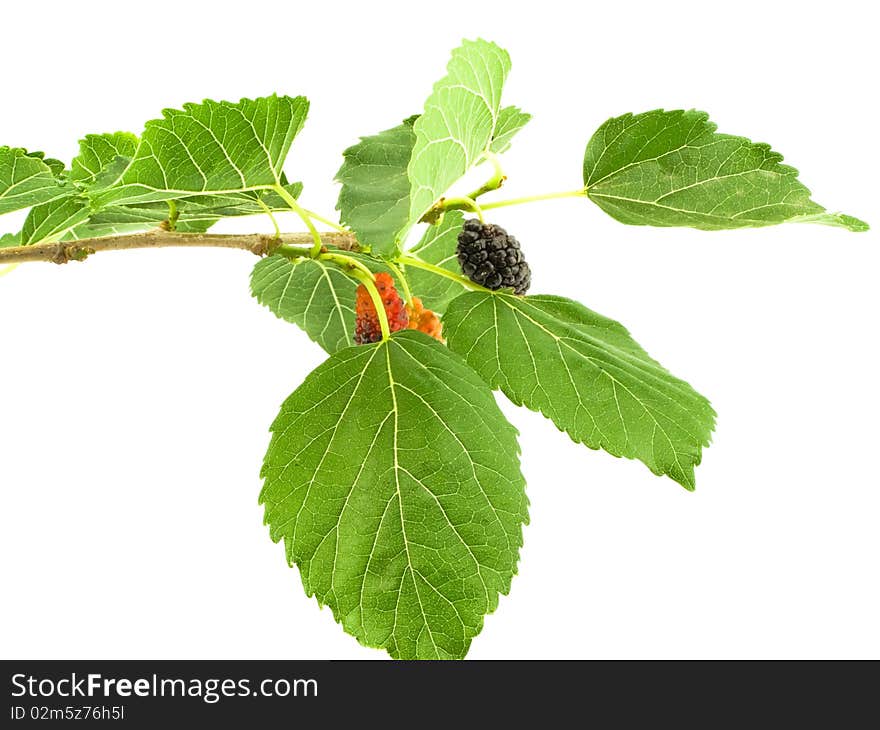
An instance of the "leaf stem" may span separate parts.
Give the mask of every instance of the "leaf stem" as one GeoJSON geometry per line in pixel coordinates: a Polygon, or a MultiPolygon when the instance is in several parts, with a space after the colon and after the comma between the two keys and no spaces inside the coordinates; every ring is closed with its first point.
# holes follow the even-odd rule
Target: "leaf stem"
{"type": "Polygon", "coordinates": [[[501,166],[499,156],[492,152],[487,150],[482,153],[483,158],[492,164],[494,171],[493,176],[483,185],[467,195],[466,197],[475,200],[485,193],[499,189],[507,178],[501,166]]]}
{"type": "Polygon", "coordinates": [[[472,281],[466,277],[425,261],[413,255],[403,254],[396,259],[397,263],[422,269],[436,275],[456,282],[464,287],[474,291],[492,291],[472,281]]]}
{"type": "Polygon", "coordinates": [[[167,224],[167,230],[171,231],[175,231],[180,215],[180,211],[175,200],[168,200],[167,203],[169,210],[169,214],[166,222],[167,224]]]}
{"type": "Polygon", "coordinates": [[[273,226],[276,239],[280,239],[281,233],[278,223],[270,207],[258,196],[256,199],[258,204],[269,218],[273,226]]]}
{"type": "Polygon", "coordinates": [[[456,209],[461,210],[470,210],[476,214],[480,222],[484,222],[483,210],[483,206],[479,205],[471,196],[462,196],[443,199],[439,205],[440,211],[452,210],[456,209]]]}
{"type": "Polygon", "coordinates": [[[313,258],[317,258],[321,251],[322,245],[321,237],[310,217],[293,196],[281,185],[277,184],[272,189],[287,203],[291,210],[297,213],[307,228],[313,239],[313,244],[311,254],[313,258]]]}
{"type": "Polygon", "coordinates": [[[302,210],[311,218],[328,226],[337,231],[347,233],[350,231],[343,226],[323,216],[308,209],[303,208],[302,210]]]}
{"type": "Polygon", "coordinates": [[[568,191],[551,193],[515,198],[481,204],[482,209],[486,210],[505,207],[546,200],[574,197],[586,197],[586,187],[572,191],[568,191]]]}

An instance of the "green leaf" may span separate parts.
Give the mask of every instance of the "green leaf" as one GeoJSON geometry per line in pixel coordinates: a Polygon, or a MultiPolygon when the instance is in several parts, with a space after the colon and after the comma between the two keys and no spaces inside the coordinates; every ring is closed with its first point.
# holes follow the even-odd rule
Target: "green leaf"
{"type": "Polygon", "coordinates": [[[13,247],[21,245],[21,237],[20,233],[6,233],[1,235],[0,236],[0,248],[13,247]]]}
{"type": "Polygon", "coordinates": [[[372,136],[362,137],[360,142],[343,151],[344,161],[335,178],[342,184],[336,208],[340,213],[341,222],[353,229],[361,245],[371,247],[376,254],[387,254],[395,251],[408,221],[410,186],[407,169],[415,142],[413,127],[414,116],[399,125],[372,136]]]}
{"type": "Polygon", "coordinates": [[[795,168],[781,164],[782,156],[765,144],[752,142],[745,138],[716,133],[716,127],[705,112],[656,110],[636,115],[628,114],[606,121],[593,136],[587,146],[583,170],[588,196],[607,213],[621,222],[635,225],[684,226],[707,230],[773,225],[794,219],[842,226],[854,230],[867,230],[867,224],[849,216],[825,212],[825,208],[810,199],[810,191],[798,180],[795,168]]]}
{"type": "Polygon", "coordinates": [[[449,347],[461,355],[494,388],[500,389],[515,403],[543,413],[576,441],[595,449],[602,448],[614,455],[639,459],[657,475],[667,475],[688,489],[694,489],[694,466],[700,464],[702,448],[708,446],[716,415],[707,400],[648,356],[623,326],[563,297],[545,295],[520,297],[505,294],[474,292],[454,299],[444,318],[444,331],[449,347]]]}
{"type": "MultiPolygon", "coordinates": [[[[355,325],[355,302],[357,283],[337,267],[324,261],[307,257],[291,260],[284,256],[277,254],[260,260],[255,266],[251,276],[251,293],[258,301],[280,318],[296,324],[326,351],[331,354],[352,345],[355,325]]],[[[356,259],[375,272],[390,271],[373,258],[346,251],[345,255],[356,259]]]]}
{"type": "MultiPolygon", "coordinates": [[[[273,190],[258,190],[231,194],[195,196],[179,199],[178,205],[182,212],[187,212],[191,215],[202,215],[209,214],[219,217],[229,217],[265,214],[264,204],[271,212],[290,211],[290,206],[273,190]]],[[[282,186],[292,197],[297,198],[301,195],[303,187],[302,182],[288,183],[284,182],[282,186]]]]}
{"type": "MultiPolygon", "coordinates": [[[[464,216],[460,211],[448,211],[440,224],[429,226],[420,242],[409,253],[425,261],[455,273],[461,274],[457,258],[457,237],[463,226],[464,216]]],[[[425,307],[439,313],[443,313],[453,299],[466,291],[464,287],[456,282],[414,267],[408,267],[406,273],[413,293],[421,299],[425,307]]]]}
{"type": "Polygon", "coordinates": [[[337,621],[363,644],[387,650],[395,659],[461,659],[482,627],[484,615],[496,609],[499,593],[508,593],[522,543],[521,528],[528,518],[524,482],[519,469],[516,431],[503,417],[490,390],[454,353],[420,332],[405,331],[380,344],[347,348],[330,357],[287,399],[272,427],[273,434],[261,475],[266,479],[260,498],[273,541],[284,540],[289,563],[298,565],[307,594],[330,606],[337,621]]]}
{"type": "Polygon", "coordinates": [[[27,245],[49,240],[60,240],[65,237],[67,233],[88,219],[90,214],[89,204],[87,200],[77,195],[70,195],[53,201],[35,206],[29,212],[26,218],[21,232],[22,244],[27,245]]]}
{"type": "Polygon", "coordinates": [[[118,157],[124,159],[126,166],[134,156],[138,145],[138,139],[136,135],[126,132],[116,132],[101,134],[87,134],[79,143],[79,155],[73,159],[69,177],[71,181],[83,186],[91,185],[101,173],[105,171],[118,157]]]}
{"type": "Polygon", "coordinates": [[[183,110],[164,110],[162,119],[148,122],[133,159],[113,183],[107,181],[94,194],[95,203],[102,206],[160,201],[200,194],[224,194],[269,188],[283,183],[282,167],[293,139],[303,126],[309,102],[303,97],[274,96],[242,100],[238,103],[206,101],[201,104],[185,104],[183,110]]]}
{"type": "Polygon", "coordinates": [[[54,171],[57,167],[54,160],[44,161],[42,152],[29,153],[21,148],[0,147],[0,214],[45,203],[68,194],[62,183],[56,178],[54,171]]]}
{"type": "Polygon", "coordinates": [[[408,170],[412,190],[408,226],[417,222],[447,190],[457,180],[471,167],[477,163],[482,153],[488,149],[498,126],[502,88],[510,68],[508,53],[490,41],[464,41],[462,46],[454,50],[447,69],[449,74],[436,84],[425,105],[425,110],[413,126],[416,140],[408,170]]]}
{"type": "Polygon", "coordinates": [[[502,108],[499,112],[497,123],[489,149],[493,153],[500,154],[506,151],[510,147],[513,136],[528,123],[531,118],[530,114],[524,112],[516,106],[510,106],[502,108]]]}
{"type": "MultiPolygon", "coordinates": [[[[167,203],[152,203],[133,206],[113,206],[102,209],[93,214],[85,221],[69,231],[65,236],[65,240],[78,240],[86,238],[129,234],[153,230],[169,218],[169,209],[167,203]]],[[[181,232],[204,232],[218,220],[218,216],[202,210],[182,210],[175,229],[181,232]]]]}

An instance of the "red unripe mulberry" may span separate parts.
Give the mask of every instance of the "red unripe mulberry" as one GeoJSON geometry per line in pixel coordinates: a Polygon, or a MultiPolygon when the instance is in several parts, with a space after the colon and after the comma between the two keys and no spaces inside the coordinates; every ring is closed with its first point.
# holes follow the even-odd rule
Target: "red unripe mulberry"
{"type": "MultiPolygon", "coordinates": [[[[356,322],[354,340],[356,344],[366,344],[378,342],[383,338],[377,312],[369,292],[364,285],[359,284],[356,291],[356,322]]],[[[375,275],[375,284],[383,303],[389,325],[390,333],[409,327],[409,318],[406,306],[396,290],[391,275],[385,272],[381,272],[375,275]]]]}

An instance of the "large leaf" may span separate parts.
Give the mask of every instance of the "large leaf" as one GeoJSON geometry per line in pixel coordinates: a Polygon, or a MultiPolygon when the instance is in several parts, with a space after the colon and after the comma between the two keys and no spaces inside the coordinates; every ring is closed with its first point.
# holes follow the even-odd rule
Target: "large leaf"
{"type": "Polygon", "coordinates": [[[463,658],[473,637],[481,631],[484,615],[496,609],[499,594],[508,592],[522,542],[521,527],[527,520],[527,502],[518,462],[516,431],[504,418],[485,384],[455,354],[422,333],[407,330],[380,344],[347,348],[330,357],[287,399],[272,427],[273,434],[262,472],[266,482],[260,497],[273,541],[284,540],[289,563],[298,565],[306,592],[332,608],[335,619],[364,645],[387,649],[393,657],[405,659],[463,658]]]}
{"type": "Polygon", "coordinates": [[[68,196],[35,206],[29,211],[22,228],[21,236],[23,245],[29,245],[44,241],[53,241],[65,238],[66,234],[88,219],[90,214],[88,200],[78,195],[68,195],[68,196]]]}
{"type": "Polygon", "coordinates": [[[55,176],[57,169],[55,160],[43,160],[43,153],[29,153],[22,149],[3,146],[0,150],[0,214],[45,203],[70,193],[55,176]]]}
{"type": "MultiPolygon", "coordinates": [[[[352,344],[355,325],[355,300],[357,283],[339,268],[322,260],[305,257],[292,260],[277,254],[261,260],[254,267],[251,278],[251,291],[259,303],[267,307],[278,317],[298,325],[316,342],[331,354],[352,344]]],[[[389,270],[374,259],[350,251],[344,254],[356,259],[375,272],[389,270]]]]}
{"type": "Polygon", "coordinates": [[[587,146],[583,168],[584,180],[589,198],[618,221],[634,225],[685,226],[707,230],[773,225],[787,221],[817,222],[845,227],[855,231],[867,230],[867,224],[850,216],[826,212],[824,207],[810,200],[810,192],[797,178],[797,170],[781,163],[783,158],[766,144],[754,143],[745,138],[718,133],[705,112],[656,110],[636,115],[628,114],[606,121],[593,136],[587,146]]]}
{"type": "MultiPolygon", "coordinates": [[[[461,273],[457,258],[457,237],[463,226],[464,216],[460,211],[448,211],[440,224],[429,226],[418,244],[411,249],[410,253],[420,259],[455,273],[461,273]]],[[[415,296],[420,297],[426,307],[438,313],[443,313],[453,299],[466,291],[464,287],[456,282],[425,270],[410,266],[406,272],[411,288],[415,296]]]]}
{"type": "Polygon", "coordinates": [[[623,326],[565,298],[549,295],[518,297],[504,294],[472,292],[455,299],[444,316],[444,331],[449,347],[464,356],[492,387],[500,389],[516,403],[543,413],[575,440],[593,448],[602,448],[614,455],[639,459],[658,475],[665,474],[689,489],[694,489],[694,466],[700,464],[702,448],[708,446],[716,415],[707,400],[648,356],[623,326]]]}
{"type": "Polygon", "coordinates": [[[93,196],[98,205],[143,203],[202,194],[224,194],[264,189],[283,184],[282,168],[291,143],[305,121],[309,102],[303,97],[274,96],[252,99],[244,99],[237,103],[206,101],[201,104],[185,104],[183,110],[164,110],[162,119],[148,122],[134,157],[115,180],[103,180],[93,196]]]}
{"type": "Polygon", "coordinates": [[[416,139],[412,127],[415,117],[411,117],[399,125],[372,136],[362,137],[360,141],[343,152],[344,161],[335,178],[342,184],[336,208],[340,211],[340,220],[353,230],[362,246],[370,247],[378,254],[394,252],[409,217],[410,184],[407,169],[416,139]]]}
{"type": "Polygon", "coordinates": [[[138,139],[136,135],[126,132],[117,132],[100,134],[87,134],[79,143],[79,155],[72,160],[69,178],[79,185],[86,186],[91,184],[118,158],[122,158],[127,165],[135,154],[138,146],[138,139]]]}
{"type": "Polygon", "coordinates": [[[462,46],[454,50],[447,68],[448,74],[434,86],[433,92],[426,102],[424,112],[413,125],[416,141],[407,171],[412,187],[409,224],[417,222],[446,191],[457,180],[471,167],[490,146],[498,124],[502,89],[511,65],[508,53],[493,43],[478,40],[464,42],[462,46]]]}

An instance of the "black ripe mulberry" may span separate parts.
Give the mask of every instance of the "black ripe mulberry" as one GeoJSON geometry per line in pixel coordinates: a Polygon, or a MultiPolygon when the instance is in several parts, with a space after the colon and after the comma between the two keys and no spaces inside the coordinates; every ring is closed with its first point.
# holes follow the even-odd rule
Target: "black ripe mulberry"
{"type": "Polygon", "coordinates": [[[531,282],[531,272],[520,248],[519,242],[498,225],[483,223],[475,219],[466,221],[458,236],[457,255],[462,272],[474,282],[492,290],[511,288],[518,295],[526,294],[531,282]]]}

